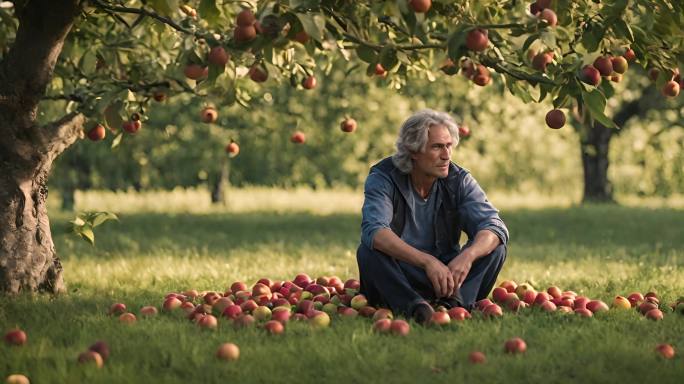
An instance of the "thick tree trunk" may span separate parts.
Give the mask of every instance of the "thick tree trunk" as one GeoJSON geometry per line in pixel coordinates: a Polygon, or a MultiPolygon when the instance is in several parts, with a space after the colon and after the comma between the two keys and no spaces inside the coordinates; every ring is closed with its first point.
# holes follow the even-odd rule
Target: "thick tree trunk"
{"type": "Polygon", "coordinates": [[[51,124],[40,126],[36,124],[37,107],[53,74],[54,68],[65,39],[80,10],[79,0],[33,0],[26,2],[15,2],[19,26],[13,46],[0,63],[0,292],[15,293],[23,291],[41,291],[58,292],[64,289],[61,264],[56,254],[51,235],[46,205],[48,175],[54,160],[83,134],[84,116],[73,113],[51,124]]]}
{"type": "Polygon", "coordinates": [[[229,176],[230,166],[228,158],[224,158],[221,168],[216,178],[212,180],[211,191],[211,200],[212,204],[217,204],[226,205],[226,195],[229,185],[229,176]]]}
{"type": "Polygon", "coordinates": [[[586,136],[581,138],[581,153],[584,175],[584,181],[583,202],[614,202],[613,195],[612,186],[608,178],[609,156],[609,144],[615,130],[604,126],[598,123],[594,123],[594,126],[588,130],[586,136]]]}

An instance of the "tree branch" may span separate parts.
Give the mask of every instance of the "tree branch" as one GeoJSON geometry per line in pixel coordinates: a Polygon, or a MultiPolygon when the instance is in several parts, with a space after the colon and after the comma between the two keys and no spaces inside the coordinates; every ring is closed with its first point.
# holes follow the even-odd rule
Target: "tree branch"
{"type": "Polygon", "coordinates": [[[123,13],[136,14],[150,17],[170,26],[180,32],[194,36],[201,37],[201,35],[183,27],[168,17],[162,16],[155,12],[149,11],[143,8],[137,8],[118,6],[113,6],[105,3],[100,0],[91,0],[98,8],[102,9],[108,13],[123,13]]]}

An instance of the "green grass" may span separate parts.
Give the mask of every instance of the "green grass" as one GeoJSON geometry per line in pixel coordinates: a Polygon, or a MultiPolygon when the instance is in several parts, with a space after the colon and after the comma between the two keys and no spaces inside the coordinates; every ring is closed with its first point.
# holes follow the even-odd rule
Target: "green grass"
{"type": "MultiPolygon", "coordinates": [[[[0,298],[0,332],[18,326],[27,331],[30,342],[24,347],[0,346],[0,379],[12,373],[25,373],[34,383],[265,382],[591,382],[680,382],[684,374],[684,316],[668,313],[662,322],[649,321],[633,311],[612,311],[592,319],[528,311],[517,316],[506,312],[503,319],[489,321],[477,318],[443,330],[413,326],[408,338],[373,335],[369,319],[342,320],[334,317],[330,329],[314,331],[305,324],[289,323],[285,335],[270,337],[257,328],[237,331],[221,319],[217,332],[202,331],[182,317],[166,314],[125,327],[105,314],[112,302],[124,302],[136,313],[142,305],[160,305],[167,291],[226,289],[235,279],[253,283],[259,278],[290,279],[302,271],[314,276],[335,274],[343,278],[356,277],[355,251],[359,238],[358,196],[351,193],[312,193],[293,198],[291,194],[270,192],[276,196],[268,205],[249,209],[224,208],[216,209],[188,200],[186,195],[163,195],[168,213],[153,207],[147,212],[126,196],[100,198],[104,205],[121,214],[121,223],[109,223],[97,229],[97,248],[63,233],[62,226],[71,216],[56,212],[51,217],[56,247],[64,263],[68,294],[56,297],[26,295],[0,298]],[[102,370],[77,365],[75,357],[97,339],[107,340],[113,353],[102,370]],[[215,360],[214,351],[221,342],[234,342],[242,348],[240,360],[230,363],[215,360]],[[523,336],[529,347],[525,356],[508,356],[502,352],[504,340],[514,336],[523,336]],[[660,360],[652,350],[661,341],[674,345],[678,354],[673,361],[660,360]],[[478,367],[468,363],[467,354],[476,349],[487,354],[487,363],[478,367]]],[[[684,294],[684,210],[670,208],[639,208],[638,201],[626,206],[555,207],[540,202],[539,208],[496,200],[511,233],[509,255],[499,280],[529,281],[542,288],[554,284],[610,303],[614,295],[655,289],[666,303],[684,294]]],[[[82,201],[96,201],[98,195],[91,195],[82,201]]]]}

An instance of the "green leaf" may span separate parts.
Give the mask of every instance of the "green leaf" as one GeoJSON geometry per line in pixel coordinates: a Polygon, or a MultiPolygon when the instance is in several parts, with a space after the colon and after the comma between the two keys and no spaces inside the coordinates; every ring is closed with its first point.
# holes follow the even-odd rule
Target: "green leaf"
{"type": "Polygon", "coordinates": [[[305,32],[315,40],[318,41],[323,41],[323,30],[325,26],[325,18],[321,15],[316,14],[312,15],[306,14],[301,14],[297,13],[296,15],[299,20],[300,21],[305,32]]]}
{"type": "Polygon", "coordinates": [[[606,98],[599,90],[595,89],[590,92],[582,91],[583,100],[589,111],[592,117],[597,121],[603,125],[609,128],[619,128],[613,121],[604,114],[606,103],[606,98]]]}
{"type": "Polygon", "coordinates": [[[465,46],[465,37],[466,39],[465,27],[461,27],[451,34],[449,38],[447,43],[448,53],[449,58],[456,64],[458,64],[462,56],[464,55],[467,48],[465,46]]]}
{"type": "Polygon", "coordinates": [[[123,136],[123,132],[119,132],[115,137],[112,143],[111,148],[113,149],[119,146],[122,140],[123,136]]]}
{"type": "Polygon", "coordinates": [[[115,130],[119,129],[122,125],[124,121],[120,114],[123,107],[123,102],[120,100],[116,100],[108,105],[105,110],[104,113],[105,122],[110,129],[115,130]]]}
{"type": "Polygon", "coordinates": [[[398,62],[397,53],[395,49],[391,47],[385,47],[381,50],[379,60],[382,65],[385,69],[385,70],[389,71],[395,67],[398,62]]]}
{"type": "Polygon", "coordinates": [[[104,211],[100,212],[96,212],[92,221],[92,226],[93,228],[98,226],[103,223],[109,220],[119,220],[116,214],[115,214],[111,212],[104,211]]]}
{"type": "Polygon", "coordinates": [[[540,36],[540,34],[539,33],[535,33],[533,34],[532,34],[527,38],[522,47],[523,54],[524,53],[526,53],[529,48],[540,36]]]}
{"type": "Polygon", "coordinates": [[[216,26],[216,24],[219,20],[221,16],[221,11],[216,5],[216,0],[201,0],[198,10],[201,17],[205,20],[212,26],[216,26]]]}
{"type": "Polygon", "coordinates": [[[356,52],[359,58],[365,62],[370,63],[376,63],[377,61],[377,56],[376,51],[371,48],[366,46],[362,46],[357,47],[356,52]]]}
{"type": "Polygon", "coordinates": [[[165,16],[169,16],[178,9],[178,0],[149,0],[148,5],[153,8],[156,12],[161,14],[165,16]]]}
{"type": "Polygon", "coordinates": [[[612,26],[613,30],[618,37],[626,38],[631,42],[635,41],[633,32],[630,26],[622,19],[616,19],[612,26]]]}
{"type": "Polygon", "coordinates": [[[541,35],[541,39],[544,44],[549,48],[551,49],[555,49],[557,45],[556,44],[556,37],[554,33],[550,31],[544,31],[541,35]]]}
{"type": "Polygon", "coordinates": [[[86,226],[82,227],[79,227],[76,232],[79,235],[85,240],[89,242],[92,245],[96,244],[95,243],[95,238],[94,233],[90,227],[86,226]]]}

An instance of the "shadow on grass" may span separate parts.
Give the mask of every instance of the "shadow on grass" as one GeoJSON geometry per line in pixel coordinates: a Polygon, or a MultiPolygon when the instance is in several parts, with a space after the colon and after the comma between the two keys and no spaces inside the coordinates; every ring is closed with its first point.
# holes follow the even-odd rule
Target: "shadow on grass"
{"type": "MultiPolygon", "coordinates": [[[[76,257],[115,258],[129,254],[156,256],[160,250],[172,254],[221,254],[228,250],[242,250],[248,252],[291,251],[305,248],[323,252],[334,248],[355,249],[359,241],[361,216],[352,214],[338,214],[323,216],[306,213],[284,213],[260,212],[254,213],[196,215],[192,214],[138,214],[122,216],[120,222],[108,223],[96,229],[97,246],[93,247],[62,230],[66,217],[60,215],[53,218],[54,237],[58,252],[64,258],[76,257]]],[[[594,206],[590,205],[565,209],[521,210],[503,211],[502,217],[510,229],[512,249],[542,248],[547,247],[551,250],[562,248],[579,248],[607,252],[618,250],[628,258],[647,252],[666,253],[684,248],[684,211],[613,206],[594,206]]],[[[568,255],[543,255],[543,251],[534,260],[568,255]]]]}

